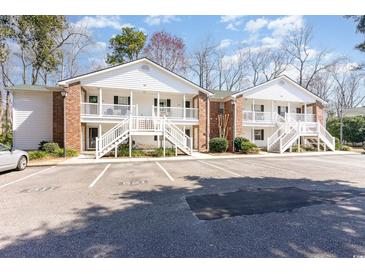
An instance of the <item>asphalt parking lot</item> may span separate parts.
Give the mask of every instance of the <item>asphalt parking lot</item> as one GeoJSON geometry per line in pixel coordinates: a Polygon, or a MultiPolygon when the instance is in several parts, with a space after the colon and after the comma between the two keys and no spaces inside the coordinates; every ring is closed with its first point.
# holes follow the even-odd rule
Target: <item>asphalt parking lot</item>
{"type": "Polygon", "coordinates": [[[307,157],[248,158],[236,159],[202,160],[121,163],[69,166],[34,167],[18,172],[0,173],[0,257],[365,257],[365,156],[360,154],[307,157]]]}

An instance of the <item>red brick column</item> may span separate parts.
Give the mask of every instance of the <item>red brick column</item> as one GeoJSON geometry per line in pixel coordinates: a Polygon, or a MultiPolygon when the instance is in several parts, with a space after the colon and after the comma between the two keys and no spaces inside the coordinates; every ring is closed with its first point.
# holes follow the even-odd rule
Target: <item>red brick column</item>
{"type": "Polygon", "coordinates": [[[317,102],[316,103],[312,105],[313,111],[313,113],[315,116],[316,121],[320,122],[323,126],[324,124],[324,107],[321,103],[317,102]]]}
{"type": "Polygon", "coordinates": [[[219,137],[218,118],[219,112],[219,108],[220,102],[210,101],[210,118],[209,116],[210,122],[210,139],[217,137],[219,137]]]}
{"type": "Polygon", "coordinates": [[[81,120],[80,115],[81,109],[81,86],[79,82],[78,83],[74,83],[70,85],[67,89],[68,93],[65,100],[66,106],[66,147],[74,149],[80,152],[81,150],[81,120]]]}
{"type": "Polygon", "coordinates": [[[236,123],[235,128],[236,126],[236,137],[242,137],[243,133],[243,106],[244,100],[242,95],[236,98],[236,123]]]}
{"type": "Polygon", "coordinates": [[[57,143],[62,147],[63,147],[64,137],[64,115],[63,102],[63,98],[61,94],[61,92],[53,92],[53,141],[57,143]]]}
{"type": "Polygon", "coordinates": [[[233,141],[234,127],[233,129],[234,123],[234,106],[232,102],[234,102],[231,100],[229,100],[224,103],[224,108],[225,114],[228,114],[227,136],[228,144],[228,151],[233,151],[233,141]]]}
{"type": "Polygon", "coordinates": [[[206,152],[208,148],[208,139],[209,139],[207,135],[208,134],[207,123],[207,99],[208,99],[206,94],[202,92],[199,92],[198,98],[199,118],[199,128],[198,132],[199,137],[198,142],[198,150],[201,152],[206,152]]]}

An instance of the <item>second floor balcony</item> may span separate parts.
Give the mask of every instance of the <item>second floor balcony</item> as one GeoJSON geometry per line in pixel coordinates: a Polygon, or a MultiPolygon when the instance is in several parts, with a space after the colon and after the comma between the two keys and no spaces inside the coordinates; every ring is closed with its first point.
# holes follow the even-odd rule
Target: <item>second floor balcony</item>
{"type": "Polygon", "coordinates": [[[243,111],[243,120],[244,124],[274,124],[287,121],[290,122],[315,122],[316,118],[314,114],[292,113],[287,113],[279,114],[275,112],[270,112],[250,111],[243,111]]]}
{"type": "Polygon", "coordinates": [[[122,119],[127,117],[131,115],[134,116],[144,116],[167,117],[168,119],[179,120],[198,120],[198,108],[167,107],[159,107],[151,106],[150,110],[143,109],[139,109],[138,104],[134,105],[111,104],[107,104],[89,103],[81,102],[81,116],[85,117],[102,118],[107,118],[122,119]]]}

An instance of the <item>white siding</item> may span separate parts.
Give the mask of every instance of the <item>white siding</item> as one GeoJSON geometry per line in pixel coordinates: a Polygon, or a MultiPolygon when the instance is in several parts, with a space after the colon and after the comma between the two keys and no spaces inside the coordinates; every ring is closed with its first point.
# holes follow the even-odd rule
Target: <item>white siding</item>
{"type": "Polygon", "coordinates": [[[88,77],[81,80],[81,85],[85,86],[89,86],[111,88],[117,88],[130,90],[149,91],[156,91],[178,93],[184,93],[197,94],[199,89],[195,89],[190,85],[169,74],[155,66],[142,62],[110,71],[109,71],[88,77]],[[148,70],[141,69],[144,66],[148,66],[148,70]]]}
{"type": "Polygon", "coordinates": [[[53,106],[52,93],[36,92],[15,92],[14,97],[13,115],[14,121],[13,127],[14,131],[14,145],[16,148],[28,150],[38,148],[38,144],[43,140],[50,141],[53,139],[53,106]]]}
{"type": "Polygon", "coordinates": [[[299,87],[286,80],[278,79],[263,85],[255,87],[255,92],[251,93],[249,90],[247,95],[243,94],[244,98],[251,98],[267,100],[281,101],[292,102],[313,103],[315,102],[314,98],[305,92],[299,87]]]}

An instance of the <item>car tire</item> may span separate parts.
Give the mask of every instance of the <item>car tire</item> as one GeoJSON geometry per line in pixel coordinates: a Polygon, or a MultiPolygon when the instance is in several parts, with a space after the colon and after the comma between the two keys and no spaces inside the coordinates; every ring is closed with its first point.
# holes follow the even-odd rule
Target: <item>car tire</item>
{"type": "Polygon", "coordinates": [[[25,156],[21,156],[18,161],[18,162],[16,170],[21,171],[25,169],[27,165],[27,158],[25,156]]]}

